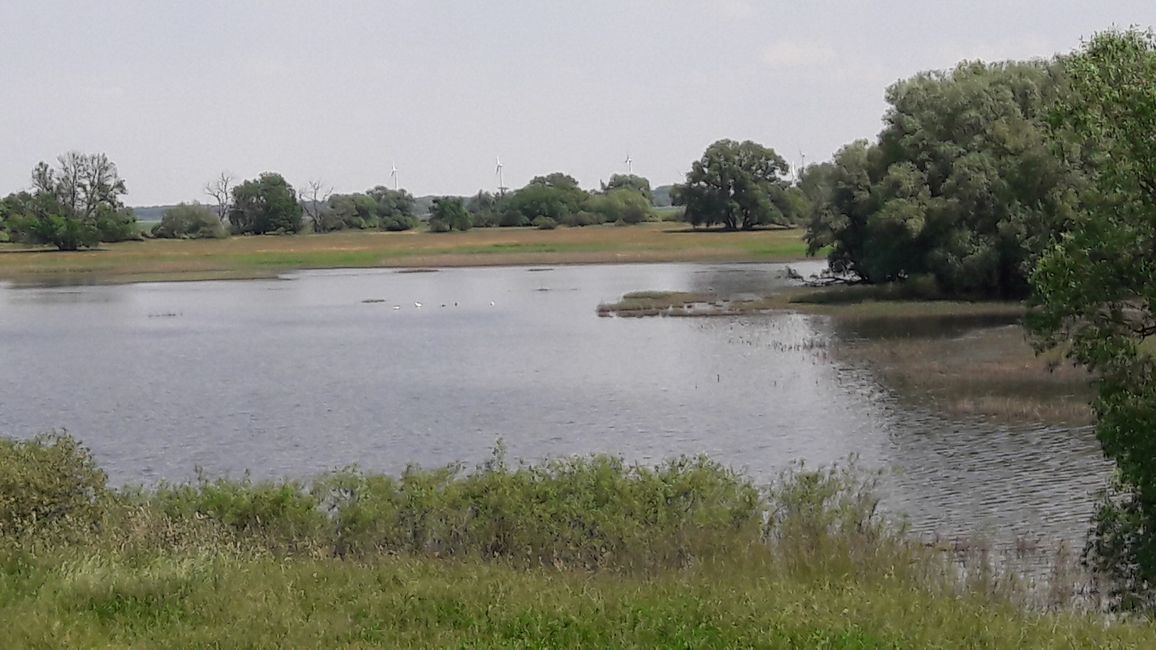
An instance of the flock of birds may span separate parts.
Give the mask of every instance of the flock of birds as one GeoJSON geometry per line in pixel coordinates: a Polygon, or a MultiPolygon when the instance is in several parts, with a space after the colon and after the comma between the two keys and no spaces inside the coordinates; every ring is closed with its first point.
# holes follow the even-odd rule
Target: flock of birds
{"type": "MultiPolygon", "coordinates": [[[[424,306],[422,302],[416,301],[413,304],[415,309],[422,309],[424,306]]],[[[392,306],[392,310],[400,310],[402,307],[399,303],[392,306]]],[[[382,300],[365,300],[361,302],[385,302],[382,300]]],[[[451,305],[443,302],[439,307],[444,308],[451,306],[451,305]]],[[[489,307],[494,307],[496,303],[492,299],[489,303],[489,307]]],[[[458,307],[459,303],[455,300],[451,307],[458,307]]]]}

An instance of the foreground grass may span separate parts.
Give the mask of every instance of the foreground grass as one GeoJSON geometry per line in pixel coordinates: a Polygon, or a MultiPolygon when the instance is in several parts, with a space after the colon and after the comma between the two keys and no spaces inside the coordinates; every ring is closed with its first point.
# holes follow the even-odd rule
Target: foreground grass
{"type": "Polygon", "coordinates": [[[549,230],[525,229],[477,229],[462,233],[423,233],[348,232],[319,235],[238,237],[222,240],[155,240],[102,245],[99,250],[67,253],[0,244],[0,278],[20,282],[66,281],[77,282],[124,282],[168,280],[262,278],[297,269],[377,267],[426,267],[702,261],[765,262],[803,259],[806,250],[799,230],[722,233],[690,231],[681,224],[653,223],[627,227],[603,226],[549,230]]]}
{"type": "Polygon", "coordinates": [[[849,574],[794,578],[771,569],[710,567],[646,576],[514,568],[474,561],[397,558],[360,562],[325,559],[232,558],[208,555],[166,556],[150,558],[85,555],[52,557],[22,565],[23,577],[6,573],[0,591],[0,617],[6,621],[5,647],[712,647],[959,648],[1153,647],[1156,629],[1140,624],[1105,624],[1087,616],[1060,614],[1034,615],[972,595],[931,595],[920,586],[893,579],[861,579],[849,574]]]}
{"type": "Polygon", "coordinates": [[[1053,582],[1053,594],[1036,609],[1015,580],[996,579],[987,563],[960,573],[960,565],[912,540],[878,514],[871,482],[852,468],[816,471],[799,468],[766,489],[705,459],[678,459],[650,469],[599,456],[508,467],[500,455],[472,471],[408,469],[400,478],[346,471],[305,483],[216,480],[142,490],[110,490],[88,452],[66,435],[25,441],[0,440],[0,605],[5,647],[889,647],[1153,647],[1156,628],[1141,622],[1115,621],[1068,609],[1067,587],[1053,582]]]}

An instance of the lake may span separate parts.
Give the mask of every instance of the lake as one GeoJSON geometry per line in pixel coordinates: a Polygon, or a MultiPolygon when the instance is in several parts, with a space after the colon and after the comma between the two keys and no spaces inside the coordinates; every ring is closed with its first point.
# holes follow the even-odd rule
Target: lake
{"type": "MultiPolygon", "coordinates": [[[[899,402],[865,370],[831,359],[825,345],[836,333],[826,318],[794,314],[704,318],[599,318],[595,308],[634,290],[710,291],[739,297],[790,285],[782,265],[665,264],[519,268],[459,268],[426,273],[368,270],[299,272],[277,280],[22,288],[0,285],[0,434],[18,437],[65,428],[90,446],[115,484],[189,480],[198,467],[211,475],[302,478],[349,465],[395,473],[409,464],[480,463],[501,438],[514,458],[530,459],[608,451],[645,464],[681,454],[708,454],[765,482],[799,459],[814,467],[858,456],[863,467],[886,468],[885,507],[908,514],[915,529],[951,535],[981,530],[1002,538],[1033,533],[1079,541],[1086,530],[1094,490],[1104,485],[1110,472],[1091,430],[1001,425],[950,418],[899,402]]],[[[817,272],[819,263],[792,265],[806,273],[817,272]]]]}

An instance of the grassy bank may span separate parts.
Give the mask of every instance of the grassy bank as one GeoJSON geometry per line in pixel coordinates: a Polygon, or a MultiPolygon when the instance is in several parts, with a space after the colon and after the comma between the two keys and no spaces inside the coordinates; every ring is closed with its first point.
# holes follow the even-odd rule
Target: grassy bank
{"type": "Polygon", "coordinates": [[[618,302],[598,305],[599,316],[638,317],[700,317],[746,315],[788,310],[829,317],[836,335],[829,343],[832,354],[847,362],[867,366],[885,383],[904,398],[953,415],[981,417],[1000,421],[1074,425],[1088,424],[1093,420],[1089,404],[1093,396],[1089,374],[1064,361],[1061,350],[1037,356],[1020,325],[1026,310],[1022,302],[948,300],[922,285],[839,286],[820,289],[802,288],[755,298],[736,299],[708,293],[638,291],[624,295],[618,302]]]}
{"type": "Polygon", "coordinates": [[[694,232],[681,224],[657,223],[627,227],[601,226],[548,230],[526,229],[477,229],[462,233],[423,233],[349,232],[320,235],[237,237],[224,240],[157,240],[102,245],[99,250],[65,253],[41,249],[29,250],[10,244],[0,244],[0,279],[24,282],[59,280],[102,282],[123,282],[167,280],[260,278],[295,269],[378,267],[426,267],[701,261],[786,261],[804,258],[805,247],[799,230],[773,230],[753,232],[694,232]]]}
{"type": "Polygon", "coordinates": [[[210,481],[145,490],[110,490],[90,457],[69,438],[0,443],[0,618],[5,622],[5,647],[444,647],[448,646],[515,647],[1144,647],[1156,643],[1156,627],[1068,611],[1064,585],[1037,603],[1013,580],[998,579],[986,569],[960,572],[958,564],[908,538],[878,515],[870,482],[853,470],[796,470],[766,489],[704,459],[683,459],[652,468],[632,467],[606,456],[510,467],[498,456],[470,471],[410,469],[400,478],[344,471],[305,484],[210,481]]]}

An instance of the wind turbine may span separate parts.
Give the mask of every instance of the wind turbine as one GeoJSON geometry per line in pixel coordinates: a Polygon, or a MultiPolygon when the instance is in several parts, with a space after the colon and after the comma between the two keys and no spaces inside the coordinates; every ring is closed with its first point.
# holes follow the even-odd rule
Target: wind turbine
{"type": "Polygon", "coordinates": [[[628,174],[633,175],[633,160],[630,154],[628,153],[626,158],[624,162],[627,166],[628,174]]]}
{"type": "Polygon", "coordinates": [[[390,177],[392,178],[395,192],[398,191],[398,169],[395,163],[393,163],[391,172],[390,177]]]}
{"type": "Polygon", "coordinates": [[[504,184],[503,165],[500,159],[500,156],[496,156],[496,173],[498,180],[498,187],[499,195],[504,195],[506,188],[504,184]]]}

